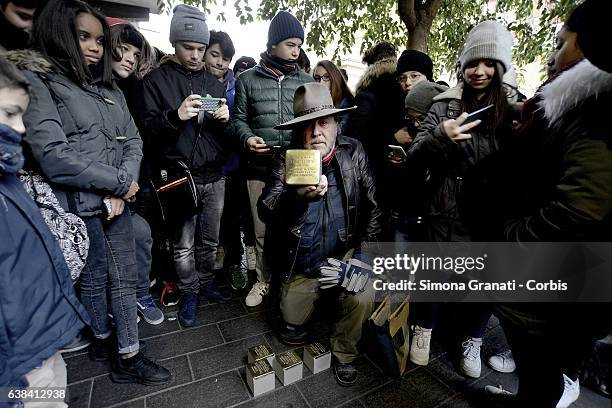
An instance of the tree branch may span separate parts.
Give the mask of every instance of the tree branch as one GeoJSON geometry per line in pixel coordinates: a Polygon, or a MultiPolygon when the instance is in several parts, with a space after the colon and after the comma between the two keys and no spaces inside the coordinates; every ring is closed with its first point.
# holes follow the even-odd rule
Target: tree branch
{"type": "Polygon", "coordinates": [[[413,29],[417,24],[417,17],[415,8],[415,4],[414,0],[398,0],[398,13],[402,21],[409,31],[413,29]]]}
{"type": "Polygon", "coordinates": [[[423,8],[424,12],[429,16],[432,22],[433,22],[437,13],[441,6],[443,0],[427,0],[424,5],[423,8]]]}

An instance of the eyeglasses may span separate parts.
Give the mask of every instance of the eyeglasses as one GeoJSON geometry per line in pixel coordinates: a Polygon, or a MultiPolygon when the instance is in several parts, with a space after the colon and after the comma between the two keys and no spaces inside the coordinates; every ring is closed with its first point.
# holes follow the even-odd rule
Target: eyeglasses
{"type": "Polygon", "coordinates": [[[330,80],[330,79],[329,75],[326,74],[322,76],[316,75],[313,76],[313,77],[316,82],[321,82],[321,81],[325,82],[329,82],[330,80]]]}
{"type": "Polygon", "coordinates": [[[422,74],[417,72],[413,72],[408,75],[400,75],[397,80],[399,84],[403,84],[409,81],[414,82],[425,76],[422,74]]]}
{"type": "Polygon", "coordinates": [[[411,126],[418,129],[421,125],[424,120],[424,116],[415,117],[410,115],[406,115],[403,120],[405,126],[411,126]]]}

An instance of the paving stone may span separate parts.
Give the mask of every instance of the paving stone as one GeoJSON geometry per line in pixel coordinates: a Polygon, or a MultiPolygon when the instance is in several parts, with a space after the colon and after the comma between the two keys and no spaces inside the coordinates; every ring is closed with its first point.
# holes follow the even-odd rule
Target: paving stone
{"type": "Polygon", "coordinates": [[[489,408],[481,402],[477,401],[471,400],[465,396],[460,394],[446,401],[438,407],[441,408],[489,408]]]}
{"type": "Polygon", "coordinates": [[[264,311],[259,313],[249,314],[239,318],[218,323],[220,329],[224,339],[228,342],[264,333],[273,329],[272,328],[269,322],[268,317],[264,311]]]}
{"type": "Polygon", "coordinates": [[[250,338],[236,341],[218,346],[196,353],[189,355],[189,359],[192,367],[195,379],[201,379],[222,372],[238,368],[247,364],[247,360],[248,348],[265,343],[263,336],[257,336],[250,338]]]}
{"type": "Polygon", "coordinates": [[[198,381],[155,395],[147,397],[146,404],[147,408],[168,408],[172,407],[189,408],[213,408],[226,407],[247,400],[249,396],[244,384],[237,371],[233,371],[219,376],[198,381]]]}
{"type": "MultiPolygon", "coordinates": [[[[453,361],[450,354],[446,354],[429,363],[430,364],[424,368],[435,377],[440,379],[447,385],[456,391],[462,392],[469,388],[470,385],[475,383],[480,380],[464,376],[459,371],[458,362],[453,361]]],[[[483,361],[482,363],[481,379],[491,373],[492,371],[483,361]]]]}
{"type": "Polygon", "coordinates": [[[140,397],[171,387],[186,383],[192,380],[186,356],[183,356],[159,362],[166,368],[172,372],[172,378],[168,383],[156,386],[145,386],[137,384],[118,384],[111,381],[110,375],[96,378],[94,382],[91,408],[106,407],[110,405],[117,404],[140,397]]]}
{"type": "Polygon", "coordinates": [[[204,325],[218,322],[246,315],[247,313],[238,300],[222,304],[215,303],[199,308],[196,322],[196,326],[204,325]]]}
{"type": "Polygon", "coordinates": [[[354,400],[340,406],[339,408],[364,408],[365,406],[358,400],[354,400]]]}
{"type": "Polygon", "coordinates": [[[68,384],[70,384],[101,375],[108,374],[110,371],[111,366],[110,362],[106,361],[99,362],[90,360],[87,354],[83,354],[66,359],[68,380],[68,384]]]}
{"type": "Polygon", "coordinates": [[[67,393],[67,397],[65,401],[71,408],[88,408],[92,384],[92,380],[86,381],[74,384],[68,386],[67,393]]]}
{"type": "Polygon", "coordinates": [[[166,334],[180,330],[180,327],[175,313],[164,313],[165,319],[161,324],[157,325],[152,325],[145,322],[141,320],[141,322],[138,326],[139,334],[140,339],[146,339],[155,336],[166,334]],[[174,318],[174,320],[169,320],[169,318],[174,318]]]}
{"type": "Polygon", "coordinates": [[[409,406],[412,408],[421,408],[435,407],[450,397],[455,393],[452,390],[432,376],[432,375],[422,368],[414,371],[400,380],[396,380],[361,398],[362,401],[366,407],[400,407],[409,406]]]}
{"type": "Polygon", "coordinates": [[[147,355],[155,359],[159,360],[190,352],[199,350],[217,345],[223,343],[223,340],[216,325],[203,326],[181,331],[163,336],[150,339],[147,343],[147,355]]]}
{"type": "Polygon", "coordinates": [[[142,398],[135,401],[132,401],[127,403],[114,406],[114,408],[144,408],[145,406],[145,400],[146,399],[142,398]]]}
{"type": "Polygon", "coordinates": [[[278,408],[308,408],[307,404],[294,385],[281,388],[252,399],[238,406],[241,408],[267,408],[271,407],[278,408]]]}
{"type": "Polygon", "coordinates": [[[612,407],[612,402],[607,398],[586,387],[581,386],[579,399],[571,406],[577,408],[608,407],[612,407]]]}
{"type": "Polygon", "coordinates": [[[389,378],[385,376],[367,359],[362,357],[354,361],[359,371],[357,383],[350,387],[343,387],[337,384],[333,372],[333,368],[307,378],[296,384],[308,402],[313,408],[320,407],[334,407],[351,400],[358,396],[367,392],[371,389],[389,382],[389,378]]]}

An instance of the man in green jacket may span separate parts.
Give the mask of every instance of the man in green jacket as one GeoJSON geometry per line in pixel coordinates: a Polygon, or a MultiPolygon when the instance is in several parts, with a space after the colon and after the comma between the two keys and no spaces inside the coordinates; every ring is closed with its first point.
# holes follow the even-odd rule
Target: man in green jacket
{"type": "Polygon", "coordinates": [[[246,152],[246,170],[247,184],[256,240],[257,264],[257,280],[246,298],[246,305],[252,307],[259,305],[269,290],[269,277],[264,268],[263,253],[265,226],[258,216],[257,209],[257,201],[265,185],[265,177],[275,151],[289,144],[292,132],[285,130],[275,130],[274,127],[293,118],[293,101],[295,90],[302,84],[313,81],[312,77],[300,71],[297,62],[304,39],[304,30],[298,20],[288,12],[281,11],[272,19],[268,33],[267,50],[261,54],[261,60],[255,67],[241,74],[237,81],[235,99],[235,110],[232,119],[233,130],[246,152]]]}

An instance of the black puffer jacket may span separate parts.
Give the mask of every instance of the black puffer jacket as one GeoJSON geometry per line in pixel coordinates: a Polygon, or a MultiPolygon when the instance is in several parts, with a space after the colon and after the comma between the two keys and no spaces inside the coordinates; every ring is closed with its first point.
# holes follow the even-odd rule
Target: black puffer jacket
{"type": "MultiPolygon", "coordinates": [[[[294,187],[285,185],[285,153],[282,152],[274,156],[269,179],[258,203],[259,216],[266,224],[266,244],[265,251],[270,251],[272,255],[268,257],[272,270],[286,280],[291,277],[308,205],[308,201],[297,194],[294,187]]],[[[361,143],[351,138],[338,136],[335,153],[331,163],[339,172],[342,183],[341,189],[345,199],[346,228],[347,234],[346,249],[359,248],[362,243],[379,241],[381,231],[381,212],[378,206],[375,183],[369,166],[367,157],[361,143]]]]}
{"type": "MultiPolygon", "coordinates": [[[[273,127],[294,118],[293,101],[296,89],[302,84],[315,81],[312,77],[297,69],[291,73],[278,79],[258,65],[253,68],[241,74],[236,81],[235,102],[234,113],[232,117],[232,131],[242,147],[244,147],[247,139],[253,136],[258,136],[264,139],[268,146],[279,146],[286,147],[291,142],[291,132],[286,130],[277,130],[273,127]]],[[[272,155],[247,153],[248,177],[261,178],[265,176],[266,169],[271,162],[272,155]]]]}
{"type": "MultiPolygon", "coordinates": [[[[211,75],[203,71],[191,71],[183,67],[174,56],[168,56],[163,59],[160,67],[146,76],[142,84],[143,92],[141,109],[139,115],[144,131],[148,157],[146,162],[155,167],[155,160],[180,159],[188,162],[191,157],[198,129],[197,118],[181,121],[178,115],[178,109],[185,98],[192,94],[209,95],[213,97],[225,97],[225,86],[211,75]]],[[[222,177],[221,168],[225,158],[223,138],[226,124],[216,121],[207,111],[193,157],[192,172],[196,182],[205,184],[216,181],[222,177]]]]}
{"type": "Polygon", "coordinates": [[[457,207],[458,198],[461,194],[463,179],[475,165],[486,157],[499,149],[500,141],[511,131],[510,115],[497,132],[483,132],[479,130],[484,127],[484,123],[470,132],[472,139],[455,143],[445,133],[442,122],[458,117],[461,113],[461,102],[462,88],[453,88],[435,97],[434,103],[407,153],[409,161],[422,168],[427,168],[429,172],[427,183],[428,199],[427,230],[428,240],[439,242],[452,242],[471,241],[472,239],[462,220],[457,207]]]}
{"type": "Polygon", "coordinates": [[[22,69],[32,88],[30,104],[24,116],[27,134],[24,139],[44,175],[49,179],[63,208],[81,216],[88,216],[104,213],[103,196],[110,195],[121,197],[126,194],[132,181],[137,181],[142,157],[142,143],[137,129],[128,110],[123,93],[118,89],[111,89],[98,83],[80,85],[56,70],[39,54],[31,51],[9,52],[9,59],[22,69]]]}

